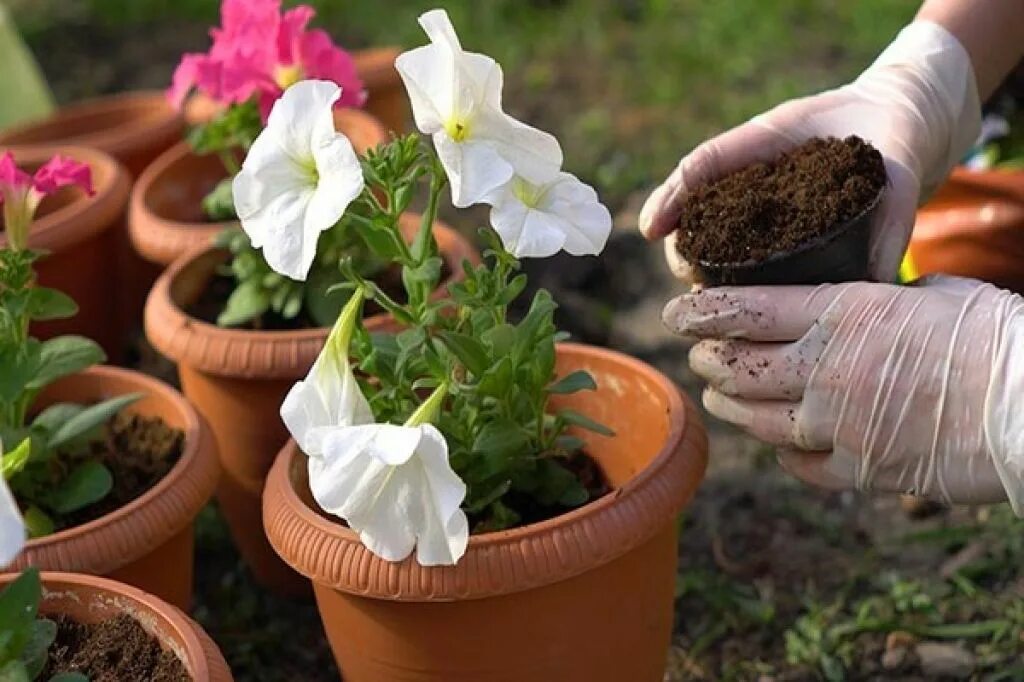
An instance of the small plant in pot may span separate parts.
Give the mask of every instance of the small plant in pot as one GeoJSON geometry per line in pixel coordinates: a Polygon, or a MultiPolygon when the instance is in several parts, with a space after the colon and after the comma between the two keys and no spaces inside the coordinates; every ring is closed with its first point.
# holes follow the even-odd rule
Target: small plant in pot
{"type": "MultiPolygon", "coordinates": [[[[73,184],[90,188],[90,168],[58,155],[31,176],[17,168],[8,154],[0,160],[0,189],[9,246],[0,250],[0,445],[4,480],[13,492],[34,545],[25,553],[32,556],[31,564],[46,568],[91,567],[90,553],[111,571],[131,562],[124,554],[146,554],[166,532],[174,536],[182,531],[180,519],[166,518],[167,527],[142,539],[121,537],[120,555],[98,540],[105,531],[100,526],[129,526],[127,522],[92,523],[142,498],[176,466],[185,449],[183,432],[158,417],[123,411],[138,401],[152,403],[160,399],[147,388],[158,383],[147,378],[131,381],[131,371],[94,366],[106,359],[98,344],[82,336],[62,335],[41,342],[30,335],[30,322],[73,317],[78,307],[68,295],[37,284],[34,263],[45,255],[27,247],[27,237],[40,197],[58,187],[73,184]],[[72,544],[90,545],[88,533],[77,528],[88,525],[95,534],[86,554],[75,554],[72,544]],[[75,393],[86,400],[73,400],[75,393]]],[[[188,496],[210,490],[217,466],[200,462],[200,471],[188,496]]],[[[182,499],[169,502],[180,511],[198,512],[194,500],[182,506],[182,499]]],[[[138,523],[147,524],[157,519],[144,519],[140,502],[138,523]]],[[[190,572],[178,567],[179,572],[190,581],[190,572]]]]}
{"type": "MultiPolygon", "coordinates": [[[[398,681],[413,666],[427,679],[661,679],[669,636],[675,559],[673,514],[684,504],[700,476],[705,456],[678,390],[648,367],[611,352],[566,344],[553,323],[554,302],[545,290],[537,293],[521,321],[510,320],[509,307],[525,290],[520,258],[601,253],[612,223],[594,190],[563,170],[558,140],[508,116],[500,109],[502,73],[492,58],[463,50],[445,12],[435,9],[420,18],[432,44],[404,54],[397,60],[420,130],[433,136],[434,151],[415,137],[400,138],[366,158],[361,168],[304,174],[288,166],[317,134],[307,106],[290,118],[293,138],[278,158],[260,155],[245,160],[255,178],[288,178],[282,185],[366,182],[362,205],[354,204],[359,230],[376,230],[379,255],[401,267],[405,300],[392,298],[345,260],[343,289],[352,293],[309,375],[291,389],[280,412],[297,445],[282,450],[264,492],[264,517],[271,540],[286,561],[312,579],[329,639],[346,680],[398,681]],[[489,204],[491,227],[480,232],[487,247],[484,264],[464,263],[464,280],[448,286],[449,298],[429,297],[442,278],[437,248],[428,226],[442,187],[448,185],[455,207],[489,204]],[[428,208],[423,225],[409,246],[394,225],[392,202],[415,192],[425,185],[428,208]],[[386,310],[405,327],[396,334],[370,334],[361,323],[360,309],[369,301],[386,310]],[[648,498],[643,480],[673,488],[648,498]],[[626,574],[647,569],[649,581],[631,585],[626,574]],[[615,623],[596,614],[602,608],[623,618],[615,623]],[[605,523],[614,515],[627,522],[613,529],[605,523]],[[601,654],[581,656],[586,641],[601,654]]],[[[236,184],[236,201],[269,207],[275,198],[236,184]]],[[[268,235],[293,259],[302,252],[296,234],[268,235]]],[[[292,90],[316,92],[325,84],[305,81],[292,90]]]]}

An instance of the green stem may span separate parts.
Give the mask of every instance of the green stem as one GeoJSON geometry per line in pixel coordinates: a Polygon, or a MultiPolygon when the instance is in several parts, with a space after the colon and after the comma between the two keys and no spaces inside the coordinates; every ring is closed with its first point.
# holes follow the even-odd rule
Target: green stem
{"type": "Polygon", "coordinates": [[[227,172],[230,177],[237,175],[240,171],[240,167],[233,154],[230,150],[218,150],[218,155],[227,172]]]}

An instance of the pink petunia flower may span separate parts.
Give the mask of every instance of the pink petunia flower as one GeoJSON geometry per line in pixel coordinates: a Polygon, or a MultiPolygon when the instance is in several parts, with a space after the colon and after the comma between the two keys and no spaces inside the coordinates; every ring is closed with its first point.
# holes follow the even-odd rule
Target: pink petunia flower
{"type": "Polygon", "coordinates": [[[256,96],[265,122],[273,104],[287,87],[300,80],[313,79],[332,81],[342,87],[342,95],[335,106],[359,107],[364,103],[366,95],[351,55],[334,44],[326,33],[320,29],[306,30],[315,15],[313,8],[302,4],[281,14],[280,0],[223,0],[221,7],[221,27],[211,30],[212,46],[207,54],[185,54],[174,74],[167,95],[173,106],[180,108],[188,94],[195,88],[224,106],[244,102],[256,96]]]}
{"type": "Polygon", "coordinates": [[[79,186],[90,196],[94,195],[90,168],[85,164],[57,154],[31,175],[16,166],[12,153],[8,151],[0,159],[0,203],[3,207],[4,227],[11,249],[20,250],[26,247],[29,227],[40,202],[44,196],[54,193],[62,187],[73,185],[79,186]]]}

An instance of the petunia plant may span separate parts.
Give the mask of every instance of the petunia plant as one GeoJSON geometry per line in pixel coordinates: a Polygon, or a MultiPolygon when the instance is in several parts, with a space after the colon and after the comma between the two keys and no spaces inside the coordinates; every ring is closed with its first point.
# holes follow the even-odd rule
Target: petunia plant
{"type": "MultiPolygon", "coordinates": [[[[29,229],[40,199],[62,187],[75,184],[92,193],[89,167],[58,155],[30,175],[17,167],[9,151],[0,158],[0,191],[7,247],[0,249],[0,456],[5,494],[0,495],[0,512],[15,504],[5,490],[8,484],[24,509],[24,522],[32,536],[46,535],[60,526],[60,518],[103,499],[113,487],[111,474],[101,461],[89,455],[88,445],[102,425],[138,395],[126,395],[90,405],[58,403],[34,413],[34,402],[40,391],[54,381],[103,361],[106,357],[98,345],[82,336],[61,336],[41,342],[29,335],[30,322],[72,317],[78,309],[74,301],[60,291],[36,285],[33,263],[43,254],[28,248],[29,229]]],[[[16,536],[5,517],[0,528],[4,540],[0,554],[6,554],[7,540],[16,536]]]]}
{"type": "MultiPolygon", "coordinates": [[[[283,199],[284,187],[299,187],[300,167],[320,169],[312,143],[314,165],[302,161],[302,144],[283,149],[278,160],[262,156],[245,166],[262,166],[263,184],[236,180],[234,192],[243,226],[279,264],[306,263],[318,234],[316,193],[324,190],[339,200],[360,184],[363,190],[344,209],[344,221],[378,259],[400,268],[404,291],[400,301],[369,279],[346,257],[337,264],[345,282],[334,289],[351,293],[309,375],[293,387],[280,409],[285,424],[308,459],[310,488],[319,506],[347,523],[374,554],[396,562],[414,553],[422,565],[454,564],[465,553],[470,532],[497,530],[557,515],[603,493],[600,473],[585,451],[585,442],[569,432],[571,426],[610,436],[610,431],[581,413],[552,409],[551,396],[596,388],[594,378],[581,370],[555,380],[556,343],[563,338],[553,323],[554,301],[546,291],[537,291],[526,315],[516,322],[509,317],[509,305],[523,294],[527,283],[519,258],[551,256],[561,250],[580,256],[601,253],[611,230],[611,217],[591,188],[561,169],[562,153],[556,139],[508,116],[501,109],[502,70],[491,57],[464,51],[445,12],[435,9],[419,19],[432,43],[401,55],[396,64],[409,93],[418,127],[433,139],[432,149],[418,135],[398,138],[361,158],[361,172],[348,170],[334,179],[312,169],[305,176],[309,200],[283,199]],[[432,296],[442,278],[442,262],[430,228],[446,187],[455,205],[490,204],[491,226],[480,231],[487,248],[483,265],[463,264],[465,279],[447,287],[447,297],[432,296]],[[404,330],[396,334],[369,334],[361,323],[361,310],[367,300],[390,313],[404,330]],[[408,243],[398,228],[398,217],[414,196],[425,194],[426,209],[417,235],[408,243]],[[284,207],[304,206],[303,231],[265,221],[284,207]]],[[[270,116],[281,111],[292,140],[315,139],[317,117],[307,108],[290,112],[283,106],[292,90],[325,88],[320,82],[294,84],[270,116]]]]}
{"type": "MultiPolygon", "coordinates": [[[[272,128],[260,149],[250,151],[249,159],[273,153],[274,140],[284,134],[279,113],[277,125],[270,118],[271,110],[289,86],[306,79],[319,79],[335,86],[317,93],[319,97],[329,96],[333,107],[360,107],[367,97],[351,55],[333,43],[326,31],[306,28],[315,15],[314,9],[303,4],[282,12],[280,0],[224,0],[221,7],[221,27],[211,30],[212,44],[208,53],[184,55],[173,76],[167,99],[180,109],[190,94],[196,91],[210,99],[219,111],[211,121],[193,127],[188,137],[193,148],[198,154],[217,154],[228,174],[203,200],[204,213],[212,221],[236,220],[239,210],[232,198],[232,182],[241,170],[240,162],[265,128],[272,128]]],[[[263,250],[261,239],[235,229],[226,230],[216,242],[230,251],[232,258],[226,270],[236,284],[217,321],[225,326],[259,323],[261,317],[269,312],[295,325],[303,315],[311,324],[330,326],[343,302],[325,291],[337,281],[335,264],[343,252],[363,263],[363,273],[373,276],[380,264],[359,258],[360,246],[331,209],[341,202],[321,193],[317,229],[330,232],[321,239],[317,252],[304,253],[303,267],[270,262],[274,255],[263,250]]],[[[322,157],[315,168],[328,174],[331,166],[355,163],[353,153],[337,153],[335,157],[322,157]]],[[[283,229],[291,229],[296,206],[276,205],[283,229]]],[[[296,93],[289,98],[292,108],[313,105],[296,93]]],[[[319,132],[333,135],[333,122],[326,116],[319,132]]]]}

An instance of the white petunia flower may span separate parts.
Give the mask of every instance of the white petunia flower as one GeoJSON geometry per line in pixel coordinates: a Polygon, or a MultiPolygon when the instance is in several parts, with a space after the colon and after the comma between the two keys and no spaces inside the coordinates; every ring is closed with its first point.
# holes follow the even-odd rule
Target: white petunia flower
{"type": "Polygon", "coordinates": [[[319,234],[336,224],[349,205],[363,191],[364,181],[359,161],[350,141],[334,128],[333,105],[342,94],[337,84],[326,81],[307,80],[292,84],[274,104],[266,126],[250,148],[241,170],[232,183],[233,201],[242,226],[255,248],[262,248],[267,263],[277,272],[296,280],[304,280],[314,259],[319,234]]]}
{"type": "Polygon", "coordinates": [[[449,465],[447,443],[434,425],[409,423],[405,426],[375,424],[330,430],[321,437],[322,456],[309,459],[310,488],[315,499],[324,510],[344,519],[370,551],[388,561],[402,561],[416,548],[417,562],[424,566],[454,565],[466,551],[469,533],[467,517],[460,507],[466,495],[466,486],[449,465]]]}
{"type": "MultiPolygon", "coordinates": [[[[16,501],[7,484],[5,476],[0,475],[0,570],[11,563],[24,547],[27,533],[21,513],[16,501]]],[[[0,441],[0,453],[3,453],[3,445],[0,441]]]]}
{"type": "Polygon", "coordinates": [[[601,204],[594,189],[579,180],[570,173],[561,172],[550,182],[537,185],[517,176],[489,196],[486,201],[492,205],[491,223],[507,250],[517,257],[548,257],[563,249],[573,255],[597,255],[603,250],[613,226],[609,210],[601,204]]]}
{"type": "Polygon", "coordinates": [[[349,363],[349,347],[353,331],[361,313],[363,293],[357,289],[341,312],[321,352],[307,376],[292,387],[281,406],[280,414],[288,430],[304,453],[311,457],[319,456],[320,448],[315,438],[317,430],[326,427],[340,427],[373,423],[373,415],[369,405],[359,387],[349,363]]]}
{"type": "Polygon", "coordinates": [[[509,181],[515,173],[533,183],[549,182],[557,173],[562,163],[562,152],[556,139],[549,134],[526,125],[505,114],[501,108],[502,70],[491,57],[463,50],[445,10],[436,9],[422,15],[419,21],[432,43],[401,54],[396,61],[396,66],[406,86],[417,126],[421,132],[432,135],[437,152],[451,183],[453,204],[461,208],[480,202],[490,192],[509,181]]]}

